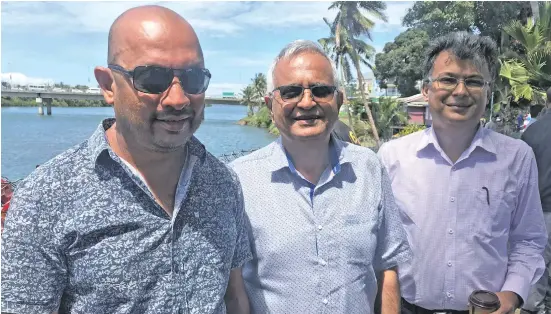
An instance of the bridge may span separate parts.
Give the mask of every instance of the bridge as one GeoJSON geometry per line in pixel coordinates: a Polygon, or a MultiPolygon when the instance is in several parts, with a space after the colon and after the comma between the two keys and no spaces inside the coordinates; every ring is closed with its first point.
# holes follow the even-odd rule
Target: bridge
{"type": "MultiPolygon", "coordinates": [[[[44,106],[46,104],[47,114],[51,116],[51,104],[53,99],[91,100],[104,100],[103,95],[96,93],[82,93],[64,92],[42,91],[30,91],[8,90],[2,89],[1,94],[2,97],[12,97],[31,98],[35,98],[38,106],[38,113],[43,116],[44,112],[44,106]]],[[[217,104],[236,105],[241,105],[242,99],[234,98],[205,97],[205,105],[217,104]]]]}

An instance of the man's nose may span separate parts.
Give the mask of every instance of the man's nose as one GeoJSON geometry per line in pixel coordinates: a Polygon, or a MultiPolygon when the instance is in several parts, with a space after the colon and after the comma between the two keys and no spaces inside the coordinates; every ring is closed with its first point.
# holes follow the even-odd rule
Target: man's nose
{"type": "Polygon", "coordinates": [[[453,95],[461,95],[469,93],[464,80],[459,80],[457,85],[453,91],[452,92],[453,95]]]}
{"type": "Polygon", "coordinates": [[[316,102],[314,101],[313,94],[312,94],[310,89],[305,89],[302,96],[301,100],[297,103],[297,107],[307,110],[315,106],[316,106],[316,102]]]}
{"type": "Polygon", "coordinates": [[[162,106],[170,106],[177,110],[181,110],[190,104],[190,100],[182,87],[179,79],[175,77],[165,93],[165,97],[163,99],[161,103],[162,106]]]}

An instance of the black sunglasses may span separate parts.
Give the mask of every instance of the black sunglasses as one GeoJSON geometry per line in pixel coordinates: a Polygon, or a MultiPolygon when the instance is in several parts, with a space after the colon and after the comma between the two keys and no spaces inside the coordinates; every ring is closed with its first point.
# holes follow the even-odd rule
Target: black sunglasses
{"type": "Polygon", "coordinates": [[[329,85],[316,85],[306,88],[302,86],[296,85],[286,85],[275,88],[272,92],[279,90],[279,95],[282,101],[290,103],[298,102],[302,99],[305,89],[309,89],[315,101],[323,102],[327,102],[332,100],[337,87],[329,85]]]}
{"type": "Polygon", "coordinates": [[[127,70],[119,65],[109,63],[108,68],[126,75],[131,78],[135,89],[142,92],[150,94],[160,94],[167,90],[172,83],[175,76],[180,80],[180,84],[186,94],[201,94],[205,92],[210,82],[211,74],[208,69],[202,68],[195,68],[175,69],[152,65],[138,66],[131,70],[127,70]]]}

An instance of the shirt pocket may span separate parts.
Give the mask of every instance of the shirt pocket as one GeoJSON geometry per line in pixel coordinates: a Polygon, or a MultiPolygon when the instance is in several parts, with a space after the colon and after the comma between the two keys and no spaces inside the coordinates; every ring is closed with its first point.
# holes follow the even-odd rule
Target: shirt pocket
{"type": "Polygon", "coordinates": [[[506,236],[509,230],[512,212],[514,208],[514,199],[511,194],[503,191],[495,190],[486,187],[482,187],[480,190],[475,192],[474,203],[474,214],[472,228],[473,236],[479,236],[495,238],[501,235],[506,236]]]}
{"type": "Polygon", "coordinates": [[[364,267],[371,267],[376,245],[376,233],[373,229],[373,223],[370,219],[370,217],[363,217],[366,215],[346,214],[342,216],[343,221],[344,247],[343,253],[347,263],[364,267]]]}

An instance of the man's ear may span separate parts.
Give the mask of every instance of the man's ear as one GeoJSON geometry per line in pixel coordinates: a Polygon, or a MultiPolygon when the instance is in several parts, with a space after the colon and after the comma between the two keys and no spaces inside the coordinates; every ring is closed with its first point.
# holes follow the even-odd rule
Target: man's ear
{"type": "Polygon", "coordinates": [[[428,101],[428,91],[430,82],[423,81],[421,91],[424,97],[425,101],[429,102],[428,101]]]}
{"type": "Polygon", "coordinates": [[[114,93],[115,85],[114,78],[110,69],[101,66],[97,66],[94,70],[95,76],[103,95],[106,102],[111,105],[114,103],[114,93]]]}
{"type": "Polygon", "coordinates": [[[272,100],[270,96],[264,96],[265,103],[269,110],[271,111],[272,109],[272,100]]]}
{"type": "Polygon", "coordinates": [[[339,112],[341,107],[344,102],[344,94],[339,90],[337,93],[337,107],[339,112]]]}

